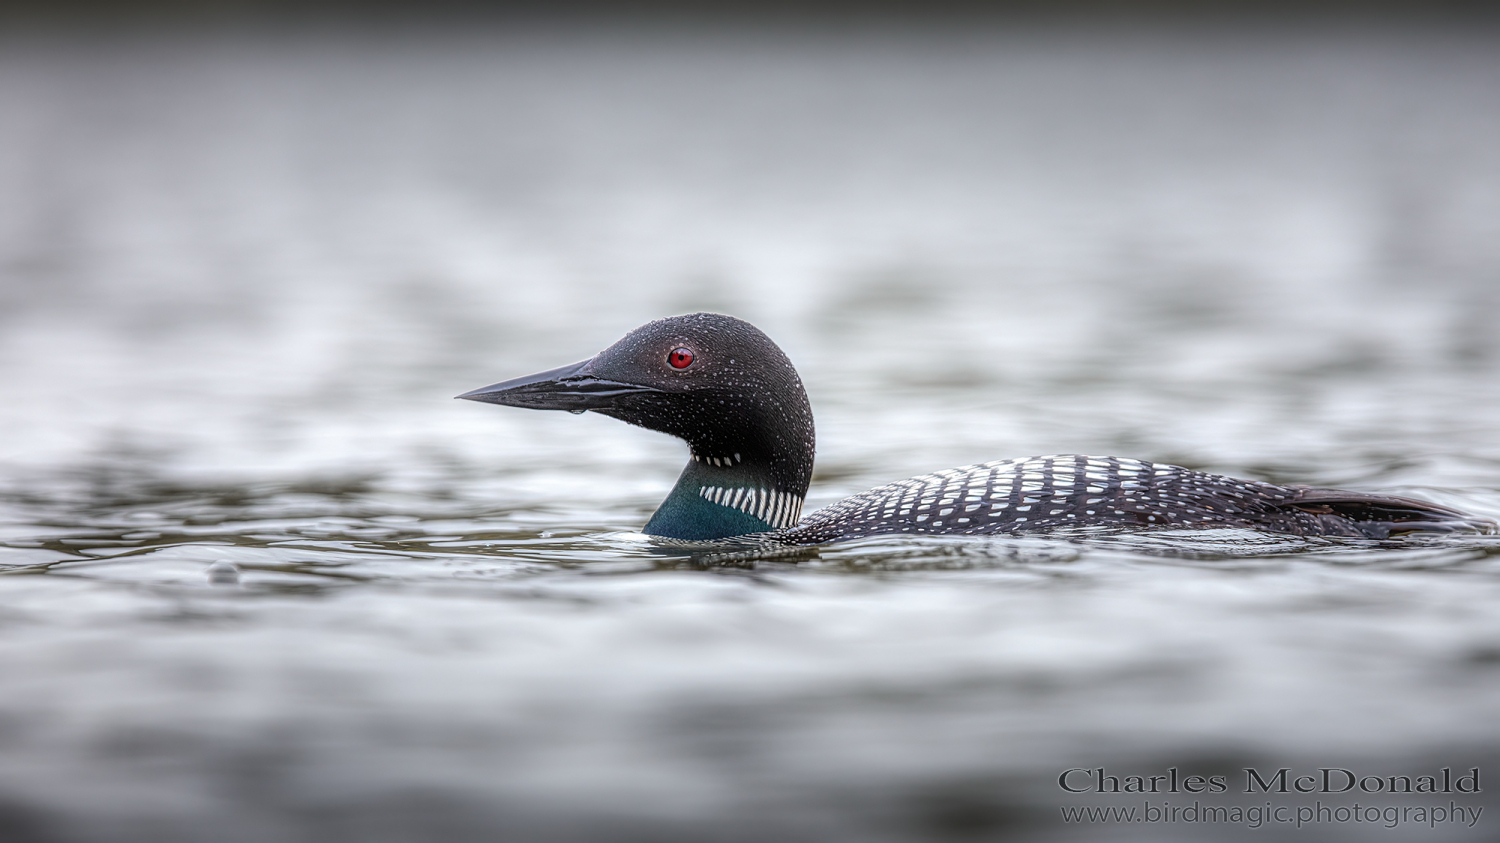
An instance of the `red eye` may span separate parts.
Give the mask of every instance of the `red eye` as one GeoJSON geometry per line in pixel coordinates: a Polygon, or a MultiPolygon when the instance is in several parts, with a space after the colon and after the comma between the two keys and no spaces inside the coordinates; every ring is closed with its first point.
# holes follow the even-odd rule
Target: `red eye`
{"type": "Polygon", "coordinates": [[[685,369],[694,362],[694,354],[687,348],[679,347],[672,351],[668,356],[668,361],[671,366],[677,369],[685,369]]]}

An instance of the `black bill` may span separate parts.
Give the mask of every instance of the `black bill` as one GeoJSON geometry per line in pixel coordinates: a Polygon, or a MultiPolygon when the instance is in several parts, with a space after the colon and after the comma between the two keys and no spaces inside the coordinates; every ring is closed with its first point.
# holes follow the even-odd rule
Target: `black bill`
{"type": "Polygon", "coordinates": [[[590,373],[590,360],[490,385],[461,394],[455,398],[524,408],[578,411],[606,408],[614,405],[619,398],[630,395],[659,392],[655,388],[597,378],[590,373]]]}

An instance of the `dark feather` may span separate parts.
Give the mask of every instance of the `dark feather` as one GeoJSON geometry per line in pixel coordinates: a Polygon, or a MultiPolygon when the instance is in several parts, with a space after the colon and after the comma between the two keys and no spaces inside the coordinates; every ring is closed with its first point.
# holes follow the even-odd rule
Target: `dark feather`
{"type": "Polygon", "coordinates": [[[1328,527],[1352,528],[1367,537],[1386,538],[1391,535],[1423,531],[1449,532],[1454,531],[1495,532],[1495,522],[1467,515],[1460,511],[1429,502],[1405,497],[1296,486],[1291,486],[1296,496],[1280,508],[1311,514],[1328,527]]]}

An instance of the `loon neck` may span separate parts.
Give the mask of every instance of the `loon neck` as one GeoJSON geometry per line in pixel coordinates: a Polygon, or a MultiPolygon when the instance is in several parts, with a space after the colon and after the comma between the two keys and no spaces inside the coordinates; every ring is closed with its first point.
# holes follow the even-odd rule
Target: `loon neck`
{"type": "Polygon", "coordinates": [[[767,461],[758,460],[738,452],[708,456],[695,452],[671,492],[643,529],[646,534],[688,540],[707,540],[776,530],[795,525],[799,519],[809,477],[778,478],[777,467],[767,461]]]}

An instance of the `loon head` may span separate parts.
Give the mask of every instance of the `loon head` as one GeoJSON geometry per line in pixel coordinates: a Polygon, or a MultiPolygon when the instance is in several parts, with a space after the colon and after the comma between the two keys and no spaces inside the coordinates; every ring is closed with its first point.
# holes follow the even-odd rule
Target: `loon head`
{"type": "Polygon", "coordinates": [[[654,321],[638,328],[589,360],[488,386],[456,396],[463,399],[527,408],[596,412],[685,440],[692,456],[672,492],[643,529],[649,534],[682,539],[713,539],[789,527],[797,522],[812,470],[815,446],[812,413],[802,384],[789,359],[769,337],[747,322],[721,314],[699,313],[654,321]]]}

